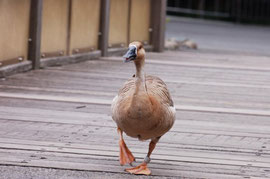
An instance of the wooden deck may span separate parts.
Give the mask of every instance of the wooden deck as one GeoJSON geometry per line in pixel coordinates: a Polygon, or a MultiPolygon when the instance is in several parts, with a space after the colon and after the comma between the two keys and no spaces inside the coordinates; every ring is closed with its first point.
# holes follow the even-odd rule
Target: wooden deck
{"type": "MultiPolygon", "coordinates": [[[[168,84],[177,108],[177,119],[173,128],[161,139],[153,153],[150,167],[154,176],[174,178],[255,178],[259,179],[270,178],[270,62],[269,57],[237,53],[202,51],[190,52],[183,52],[147,53],[146,72],[160,77],[168,84]]],[[[0,165],[64,169],[78,171],[94,172],[102,178],[107,176],[103,172],[115,174],[120,178],[129,178],[133,177],[124,172],[125,166],[120,166],[118,160],[118,138],[115,125],[110,116],[110,103],[124,81],[133,75],[134,71],[133,64],[122,63],[122,59],[118,57],[111,57],[75,64],[48,68],[16,75],[0,80],[0,165]]],[[[139,162],[143,160],[148,148],[148,143],[125,137],[127,144],[139,162]]]]}

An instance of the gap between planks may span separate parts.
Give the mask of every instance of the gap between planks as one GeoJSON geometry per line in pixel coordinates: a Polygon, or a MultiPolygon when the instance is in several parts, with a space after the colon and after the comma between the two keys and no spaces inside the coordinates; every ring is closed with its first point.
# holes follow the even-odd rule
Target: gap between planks
{"type": "MultiPolygon", "coordinates": [[[[80,98],[65,96],[56,96],[44,95],[24,94],[14,93],[4,92],[0,92],[0,97],[18,98],[23,99],[33,99],[38,100],[55,101],[79,103],[87,103],[96,104],[111,105],[112,101],[112,100],[101,99],[89,98],[80,98]]],[[[176,110],[189,111],[207,112],[218,113],[224,113],[237,114],[246,115],[261,116],[265,116],[270,117],[270,111],[262,110],[241,109],[226,108],[212,107],[197,106],[179,105],[175,105],[176,109],[176,110]]]]}

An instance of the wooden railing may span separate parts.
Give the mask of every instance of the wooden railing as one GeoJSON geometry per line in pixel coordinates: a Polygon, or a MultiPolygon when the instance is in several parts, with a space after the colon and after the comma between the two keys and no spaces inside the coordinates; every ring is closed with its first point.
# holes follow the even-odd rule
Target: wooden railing
{"type": "Polygon", "coordinates": [[[91,53],[96,57],[109,55],[110,49],[122,49],[127,47],[130,42],[135,40],[142,41],[146,46],[150,46],[153,50],[159,52],[163,50],[164,44],[165,15],[166,13],[166,0],[56,0],[0,0],[0,75],[2,67],[9,65],[26,62],[31,65],[33,69],[37,69],[47,64],[58,64],[70,58],[72,62],[78,59],[85,55],[82,59],[87,59],[91,53]],[[50,62],[46,59],[54,59],[50,62]]]}

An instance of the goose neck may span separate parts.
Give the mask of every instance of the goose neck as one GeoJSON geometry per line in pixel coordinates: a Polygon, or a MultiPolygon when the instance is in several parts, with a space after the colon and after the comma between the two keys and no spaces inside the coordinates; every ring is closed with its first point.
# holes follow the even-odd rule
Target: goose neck
{"type": "Polygon", "coordinates": [[[135,80],[136,89],[135,93],[137,94],[138,92],[142,90],[145,91],[146,91],[145,84],[145,80],[144,65],[141,63],[136,63],[135,61],[136,71],[136,82],[135,80]]]}

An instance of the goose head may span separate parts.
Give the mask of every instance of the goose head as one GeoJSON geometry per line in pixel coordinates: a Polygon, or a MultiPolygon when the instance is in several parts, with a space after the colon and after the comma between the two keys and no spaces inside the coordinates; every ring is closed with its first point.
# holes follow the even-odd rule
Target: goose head
{"type": "Polygon", "coordinates": [[[130,43],[129,46],[128,50],[124,56],[123,56],[125,60],[125,62],[127,62],[134,61],[135,63],[142,64],[144,63],[145,55],[145,51],[143,47],[143,44],[140,42],[135,41],[135,42],[130,43]]]}

